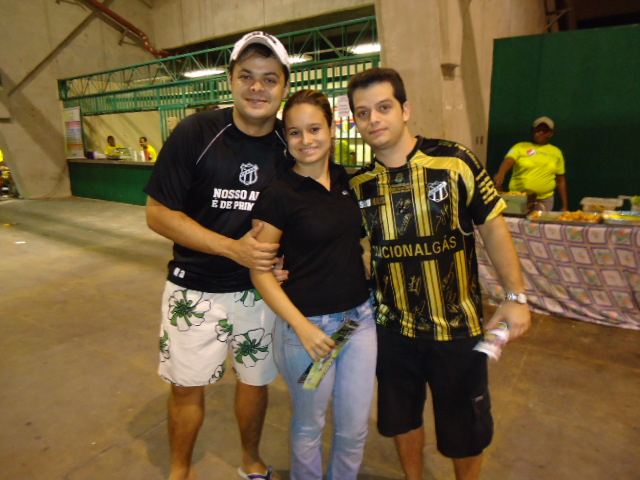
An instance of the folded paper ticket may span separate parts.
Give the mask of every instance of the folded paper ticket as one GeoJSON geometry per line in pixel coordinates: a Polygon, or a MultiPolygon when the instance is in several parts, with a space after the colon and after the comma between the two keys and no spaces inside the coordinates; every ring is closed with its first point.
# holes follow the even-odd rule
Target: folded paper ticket
{"type": "Polygon", "coordinates": [[[311,363],[299,379],[297,383],[303,383],[303,389],[316,389],[333,362],[338,356],[340,352],[344,347],[350,337],[359,325],[358,323],[351,320],[346,320],[340,327],[331,337],[336,343],[336,345],[329,355],[316,362],[311,363]]]}

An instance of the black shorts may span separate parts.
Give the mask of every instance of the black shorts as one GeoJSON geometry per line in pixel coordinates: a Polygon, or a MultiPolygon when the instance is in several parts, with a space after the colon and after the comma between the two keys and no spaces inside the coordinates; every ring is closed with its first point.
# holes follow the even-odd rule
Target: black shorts
{"type": "Polygon", "coordinates": [[[461,458],[479,455],[490,444],[493,433],[493,423],[488,386],[487,355],[471,350],[479,342],[479,337],[449,341],[420,340],[403,336],[378,325],[378,354],[377,367],[378,389],[378,429],[382,435],[392,437],[422,427],[428,383],[432,395],[438,450],[448,458],[461,458]]]}

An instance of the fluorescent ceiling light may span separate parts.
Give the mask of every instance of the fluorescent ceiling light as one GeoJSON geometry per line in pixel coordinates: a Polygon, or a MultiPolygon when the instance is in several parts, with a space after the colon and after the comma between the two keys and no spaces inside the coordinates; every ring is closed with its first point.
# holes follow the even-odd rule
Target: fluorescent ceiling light
{"type": "Polygon", "coordinates": [[[289,60],[291,64],[302,63],[310,61],[312,57],[306,54],[299,54],[297,55],[291,55],[289,56],[289,60]]]}
{"type": "Polygon", "coordinates": [[[190,78],[198,78],[200,77],[216,75],[225,73],[225,70],[217,69],[202,69],[204,70],[191,71],[183,73],[185,77],[190,78]]]}
{"type": "Polygon", "coordinates": [[[351,48],[351,52],[354,54],[366,54],[379,52],[381,51],[381,47],[379,43],[372,43],[370,44],[364,44],[356,46],[351,48]]]}

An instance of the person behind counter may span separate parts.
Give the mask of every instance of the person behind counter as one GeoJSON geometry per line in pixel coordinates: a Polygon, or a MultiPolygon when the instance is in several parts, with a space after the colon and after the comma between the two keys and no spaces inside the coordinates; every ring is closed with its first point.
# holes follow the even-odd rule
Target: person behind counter
{"type": "Polygon", "coordinates": [[[110,135],[107,137],[107,141],[108,145],[105,148],[105,154],[108,155],[112,155],[116,154],[116,150],[124,148],[122,145],[116,143],[114,136],[110,135]]]}
{"type": "Polygon", "coordinates": [[[139,140],[139,143],[143,150],[145,158],[145,161],[150,162],[155,162],[157,157],[157,153],[155,149],[148,142],[147,137],[142,136],[139,140]]]}
{"type": "Polygon", "coordinates": [[[520,142],[513,146],[507,154],[494,178],[494,182],[501,191],[505,176],[512,167],[513,171],[509,185],[509,191],[533,193],[537,194],[536,203],[533,209],[553,210],[554,204],[554,193],[557,187],[561,200],[561,210],[565,211],[568,207],[566,182],[565,177],[565,165],[563,155],[559,148],[549,143],[555,132],[555,122],[548,117],[540,117],[534,121],[532,131],[532,142],[520,142]]]}

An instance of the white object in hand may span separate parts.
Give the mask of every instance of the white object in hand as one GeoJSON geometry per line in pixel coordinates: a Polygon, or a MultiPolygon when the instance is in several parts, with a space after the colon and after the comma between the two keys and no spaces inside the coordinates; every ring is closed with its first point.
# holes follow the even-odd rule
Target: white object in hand
{"type": "Polygon", "coordinates": [[[495,361],[499,360],[501,354],[509,339],[508,325],[502,321],[497,327],[485,333],[484,337],[474,348],[474,350],[485,353],[490,358],[495,361]]]}

